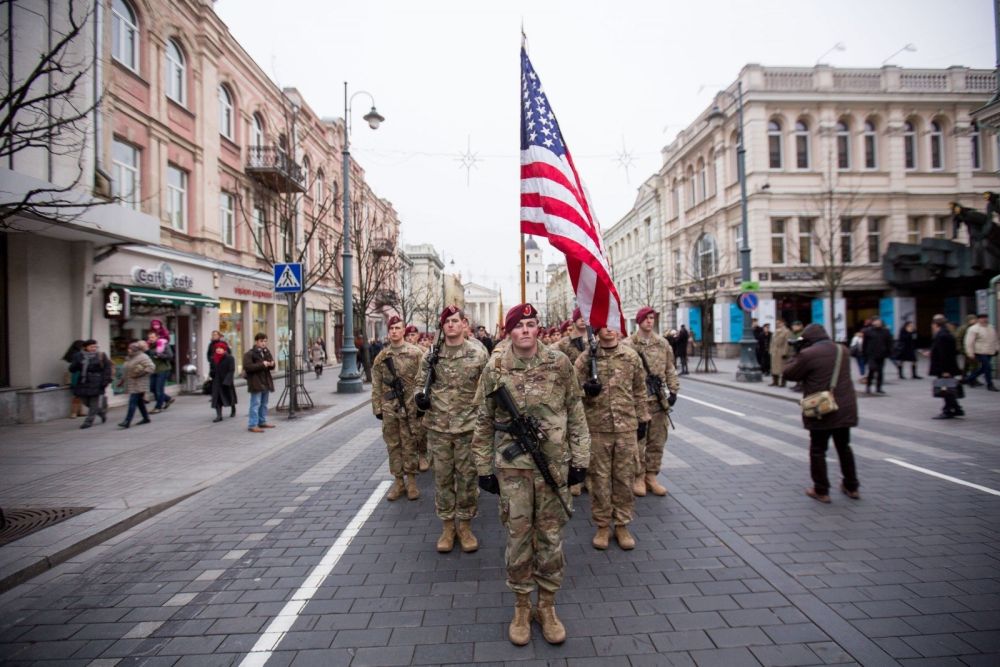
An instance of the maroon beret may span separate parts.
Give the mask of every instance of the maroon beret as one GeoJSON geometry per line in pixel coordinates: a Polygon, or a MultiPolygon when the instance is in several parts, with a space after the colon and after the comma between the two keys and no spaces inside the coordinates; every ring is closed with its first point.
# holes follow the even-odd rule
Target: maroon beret
{"type": "Polygon", "coordinates": [[[418,333],[419,329],[414,325],[408,325],[405,329],[403,334],[408,335],[412,333],[418,333]]]}
{"type": "Polygon", "coordinates": [[[461,310],[457,306],[453,305],[447,305],[443,310],[440,315],[439,320],[440,327],[444,325],[446,320],[453,315],[461,313],[461,310]]]}
{"type": "Polygon", "coordinates": [[[636,323],[638,324],[645,320],[645,318],[651,314],[655,315],[656,311],[652,307],[648,306],[644,306],[638,310],[635,319],[636,323]]]}
{"type": "Polygon", "coordinates": [[[398,316],[393,315],[395,316],[390,317],[390,318],[387,323],[387,328],[389,328],[396,324],[401,323],[402,323],[402,319],[398,316]]]}
{"type": "Polygon", "coordinates": [[[518,323],[524,319],[535,318],[537,319],[538,313],[534,306],[529,303],[519,304],[511,308],[507,313],[505,318],[504,329],[507,334],[510,334],[518,323]]]}
{"type": "Polygon", "coordinates": [[[571,326],[571,322],[570,320],[566,320],[560,325],[559,329],[561,333],[565,333],[569,328],[571,326]]]}
{"type": "Polygon", "coordinates": [[[581,318],[582,318],[582,314],[580,309],[579,307],[575,307],[572,314],[572,322],[574,323],[581,318]]]}

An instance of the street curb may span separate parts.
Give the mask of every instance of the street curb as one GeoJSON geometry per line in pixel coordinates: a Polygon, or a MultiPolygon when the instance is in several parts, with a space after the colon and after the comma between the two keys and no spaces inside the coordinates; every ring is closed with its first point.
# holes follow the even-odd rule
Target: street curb
{"type": "Polygon", "coordinates": [[[360,410],[371,403],[370,398],[348,409],[333,415],[315,428],[296,439],[258,458],[248,461],[225,474],[208,481],[181,495],[145,508],[93,534],[89,535],[51,555],[42,556],[35,562],[0,579],[0,594],[4,593],[96,546],[133,528],[178,504],[225,480],[250,466],[299,442],[338,421],[360,410]]]}
{"type": "Polygon", "coordinates": [[[684,379],[701,383],[745,392],[776,399],[799,403],[800,399],[793,396],[784,396],[758,390],[747,386],[735,385],[723,382],[714,381],[707,378],[697,377],[693,377],[691,374],[683,376],[684,379]]]}

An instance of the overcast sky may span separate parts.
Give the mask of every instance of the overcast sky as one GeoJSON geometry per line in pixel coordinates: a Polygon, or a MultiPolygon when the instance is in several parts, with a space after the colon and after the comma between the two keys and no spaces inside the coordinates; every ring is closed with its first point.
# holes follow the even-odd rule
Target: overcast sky
{"type": "MultiPolygon", "coordinates": [[[[504,304],[514,304],[518,282],[520,27],[523,21],[531,57],[604,228],[611,226],[630,209],[638,186],[660,166],[659,151],[710,102],[714,92],[733,81],[744,63],[809,67],[838,42],[846,48],[823,56],[823,62],[841,67],[876,67],[907,43],[918,50],[898,54],[889,62],[904,67],[995,66],[993,0],[753,0],[617,0],[506,0],[502,2],[385,0],[346,3],[321,0],[217,0],[216,11],[250,55],[281,86],[296,86],[319,116],[343,116],[343,82],[372,93],[387,122],[375,133],[360,118],[368,109],[365,96],[355,98],[352,150],[378,194],[392,201],[400,216],[404,243],[432,243],[465,279],[503,289],[504,304]],[[462,166],[462,154],[475,154],[475,166],[467,172],[462,166]]],[[[562,258],[542,240],[548,263],[562,258]]]]}

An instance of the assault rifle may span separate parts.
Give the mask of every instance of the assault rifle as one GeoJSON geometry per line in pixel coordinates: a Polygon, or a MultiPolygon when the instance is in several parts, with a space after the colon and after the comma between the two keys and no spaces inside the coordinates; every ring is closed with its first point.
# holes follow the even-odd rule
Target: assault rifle
{"type": "Polygon", "coordinates": [[[407,422],[409,418],[408,411],[406,407],[405,392],[403,383],[396,370],[394,362],[391,356],[386,356],[383,361],[390,374],[390,379],[389,386],[393,397],[397,402],[402,410],[407,422]]]}
{"type": "Polygon", "coordinates": [[[524,453],[529,454],[546,484],[552,491],[568,515],[572,517],[572,511],[561,495],[559,486],[553,477],[547,460],[541,449],[541,442],[545,440],[546,436],[535,416],[521,414],[505,384],[500,383],[496,389],[488,394],[488,397],[494,397],[500,407],[512,416],[510,422],[502,425],[497,425],[496,429],[509,433],[515,442],[500,453],[507,462],[524,453]]]}
{"type": "Polygon", "coordinates": [[[587,328],[587,332],[590,357],[589,361],[590,365],[590,381],[594,383],[599,382],[596,355],[597,357],[598,347],[592,326],[588,325],[587,328]]]}
{"type": "Polygon", "coordinates": [[[672,409],[668,401],[664,395],[665,384],[663,378],[659,375],[653,373],[647,360],[643,352],[637,347],[637,351],[643,364],[646,374],[645,382],[648,394],[656,397],[658,403],[666,414],[671,427],[675,429],[674,424],[670,415],[672,409]]]}
{"type": "Polygon", "coordinates": [[[444,336],[443,327],[440,327],[438,333],[437,338],[427,358],[428,364],[428,372],[422,390],[415,395],[415,402],[420,410],[426,411],[430,409],[430,398],[433,384],[436,379],[436,372],[435,368],[440,358],[440,353],[444,336]]]}

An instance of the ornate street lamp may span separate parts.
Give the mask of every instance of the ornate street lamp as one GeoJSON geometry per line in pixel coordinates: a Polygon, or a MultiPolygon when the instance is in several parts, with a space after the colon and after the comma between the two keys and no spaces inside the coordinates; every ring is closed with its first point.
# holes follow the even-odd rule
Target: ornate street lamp
{"type": "Polygon", "coordinates": [[[343,169],[343,219],[342,245],[343,305],[343,328],[342,361],[337,388],[337,393],[360,393],[363,389],[361,375],[357,367],[357,349],[354,344],[353,317],[353,256],[350,237],[350,119],[351,103],[356,95],[362,94],[367,95],[372,104],[371,110],[362,117],[372,130],[376,130],[385,119],[376,109],[372,95],[364,91],[358,91],[348,97],[348,83],[344,81],[344,97],[345,101],[344,124],[343,169]]]}

